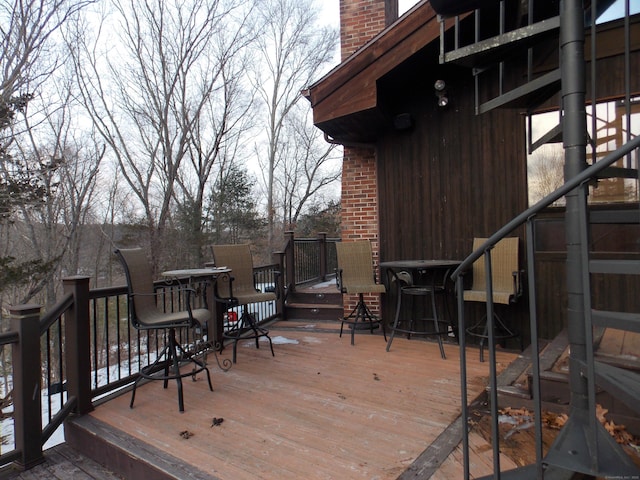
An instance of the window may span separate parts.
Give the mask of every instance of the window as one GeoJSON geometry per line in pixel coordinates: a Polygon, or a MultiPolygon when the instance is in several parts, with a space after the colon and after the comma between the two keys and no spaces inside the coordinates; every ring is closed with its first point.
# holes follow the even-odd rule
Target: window
{"type": "Polygon", "coordinates": [[[615,20],[624,17],[625,15],[626,2],[629,2],[630,15],[640,13],[640,3],[636,1],[626,0],[616,0],[610,7],[597,18],[596,24],[601,24],[606,22],[615,20]]]}
{"type": "MultiPolygon", "coordinates": [[[[535,114],[530,117],[529,127],[530,131],[530,145],[527,164],[529,205],[532,205],[561,186],[564,182],[563,174],[564,156],[561,133],[554,135],[554,127],[560,124],[559,113],[555,111],[535,114]]],[[[589,164],[596,162],[613,152],[631,139],[640,134],[640,96],[632,96],[628,106],[623,98],[596,104],[595,111],[592,105],[586,106],[587,118],[587,129],[590,143],[587,147],[587,160],[589,164]]],[[[617,177],[601,178],[590,187],[589,203],[618,203],[638,201],[638,151],[635,151],[614,163],[617,177]]],[[[562,198],[557,205],[562,205],[562,198]]]]}

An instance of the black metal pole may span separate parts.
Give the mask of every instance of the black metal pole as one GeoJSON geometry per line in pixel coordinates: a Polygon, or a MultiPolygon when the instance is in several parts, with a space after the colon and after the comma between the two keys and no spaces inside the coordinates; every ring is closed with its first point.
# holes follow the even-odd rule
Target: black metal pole
{"type": "MultiPolygon", "coordinates": [[[[630,474],[629,478],[637,475],[638,470],[595,417],[595,405],[590,405],[589,392],[595,404],[594,366],[590,314],[590,296],[588,254],[583,253],[588,251],[587,208],[587,186],[579,186],[566,195],[565,229],[567,256],[567,328],[570,351],[569,362],[570,413],[569,419],[556,439],[545,459],[545,463],[573,472],[609,477],[630,474]]],[[[560,60],[561,64],[563,125],[563,144],[565,155],[565,181],[570,180],[586,169],[586,83],[584,47],[584,13],[582,0],[562,0],[561,5],[560,60]]]]}
{"type": "MultiPolygon", "coordinates": [[[[565,181],[569,180],[586,168],[586,118],[585,103],[586,99],[584,49],[584,26],[582,0],[565,0],[562,13],[561,54],[563,87],[562,92],[562,106],[564,111],[563,130],[563,143],[565,154],[565,181]]],[[[583,272],[581,249],[589,247],[581,244],[580,209],[585,206],[580,204],[587,197],[581,197],[577,188],[566,196],[566,211],[567,285],[568,304],[567,320],[568,336],[570,347],[570,376],[571,408],[588,408],[587,388],[586,379],[580,375],[581,366],[586,360],[584,296],[582,284],[583,272]]]]}

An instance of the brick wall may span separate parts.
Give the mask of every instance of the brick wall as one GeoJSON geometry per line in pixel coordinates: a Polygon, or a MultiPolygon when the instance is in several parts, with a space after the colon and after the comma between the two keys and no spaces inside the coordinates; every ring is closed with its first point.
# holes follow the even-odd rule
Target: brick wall
{"type": "MultiPolygon", "coordinates": [[[[377,267],[378,261],[378,234],[379,230],[378,215],[377,175],[375,150],[373,148],[351,147],[345,146],[342,177],[342,218],[341,229],[343,241],[362,239],[371,239],[374,262],[377,267]]],[[[398,0],[340,0],[341,38],[341,56],[343,61],[398,18],[398,0]]],[[[380,295],[365,295],[365,300],[374,314],[380,312],[380,295]]],[[[344,295],[345,314],[350,313],[357,303],[357,295],[344,295]]]]}
{"type": "MultiPolygon", "coordinates": [[[[363,239],[371,239],[374,261],[374,265],[378,264],[378,234],[379,228],[378,213],[377,171],[375,150],[371,148],[356,147],[344,147],[341,201],[342,208],[341,217],[341,233],[342,241],[349,241],[363,239]]],[[[380,298],[379,294],[363,296],[373,313],[379,313],[380,305],[380,298]]],[[[346,315],[355,307],[358,299],[357,295],[344,295],[344,303],[346,315]]],[[[381,278],[377,274],[378,281],[381,278]]]]}
{"type": "Polygon", "coordinates": [[[345,59],[398,18],[398,0],[340,0],[340,5],[341,59],[345,59]]]}

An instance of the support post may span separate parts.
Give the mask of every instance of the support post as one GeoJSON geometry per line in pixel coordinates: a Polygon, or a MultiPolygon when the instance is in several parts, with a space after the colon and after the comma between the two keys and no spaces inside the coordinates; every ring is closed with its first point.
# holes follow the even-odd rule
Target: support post
{"type": "Polygon", "coordinates": [[[295,256],[294,231],[287,231],[285,234],[285,256],[284,287],[287,291],[287,295],[289,295],[295,291],[296,280],[295,275],[295,256]]]}
{"type": "Polygon", "coordinates": [[[284,286],[285,278],[284,272],[285,266],[285,256],[286,252],[280,251],[272,253],[275,261],[278,266],[278,273],[275,286],[276,292],[276,314],[283,320],[287,320],[285,317],[285,290],[284,286]]]}
{"type": "Polygon", "coordinates": [[[17,467],[22,470],[27,470],[45,461],[42,450],[41,363],[40,338],[40,317],[41,305],[21,305],[10,308],[11,324],[12,330],[18,333],[19,339],[18,344],[13,345],[12,359],[13,363],[13,390],[15,446],[21,453],[20,459],[15,462],[17,467]]]}
{"type": "Polygon", "coordinates": [[[319,233],[318,232],[319,252],[319,269],[320,267],[319,276],[321,281],[326,281],[327,273],[327,237],[327,233],[323,232],[319,233]]]}
{"type": "Polygon", "coordinates": [[[89,309],[89,288],[90,276],[71,276],[63,279],[64,292],[73,294],[73,304],[69,310],[65,312],[65,357],[68,394],[76,397],[77,401],[75,412],[79,414],[85,414],[93,410],[91,390],[91,352],[90,343],[91,333],[89,309]]]}
{"type": "MultiPolygon", "coordinates": [[[[580,186],[567,194],[565,220],[567,259],[567,329],[570,352],[569,361],[569,377],[570,399],[569,421],[565,424],[545,457],[545,463],[572,472],[577,472],[596,477],[636,478],[639,470],[595,417],[595,398],[590,402],[589,390],[594,391],[593,377],[583,374],[585,368],[593,359],[590,328],[585,303],[591,290],[588,281],[588,266],[583,259],[583,252],[589,248],[587,236],[583,234],[587,217],[587,196],[580,186]]],[[[563,120],[563,144],[565,155],[565,180],[575,177],[586,168],[586,83],[584,45],[584,13],[582,0],[562,0],[561,5],[561,27],[560,38],[563,120]]]]}

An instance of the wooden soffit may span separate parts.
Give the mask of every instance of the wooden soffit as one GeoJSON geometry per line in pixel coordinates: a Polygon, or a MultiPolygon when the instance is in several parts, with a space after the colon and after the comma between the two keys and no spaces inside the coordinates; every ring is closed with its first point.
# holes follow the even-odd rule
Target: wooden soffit
{"type": "Polygon", "coordinates": [[[372,137],[383,121],[382,113],[378,111],[378,102],[377,81],[433,41],[439,41],[440,25],[437,19],[437,15],[427,0],[423,0],[321,79],[309,87],[304,93],[311,103],[313,111],[314,124],[330,136],[338,140],[363,141],[372,141],[372,137]],[[359,121],[372,122],[368,125],[358,125],[359,121]]]}

